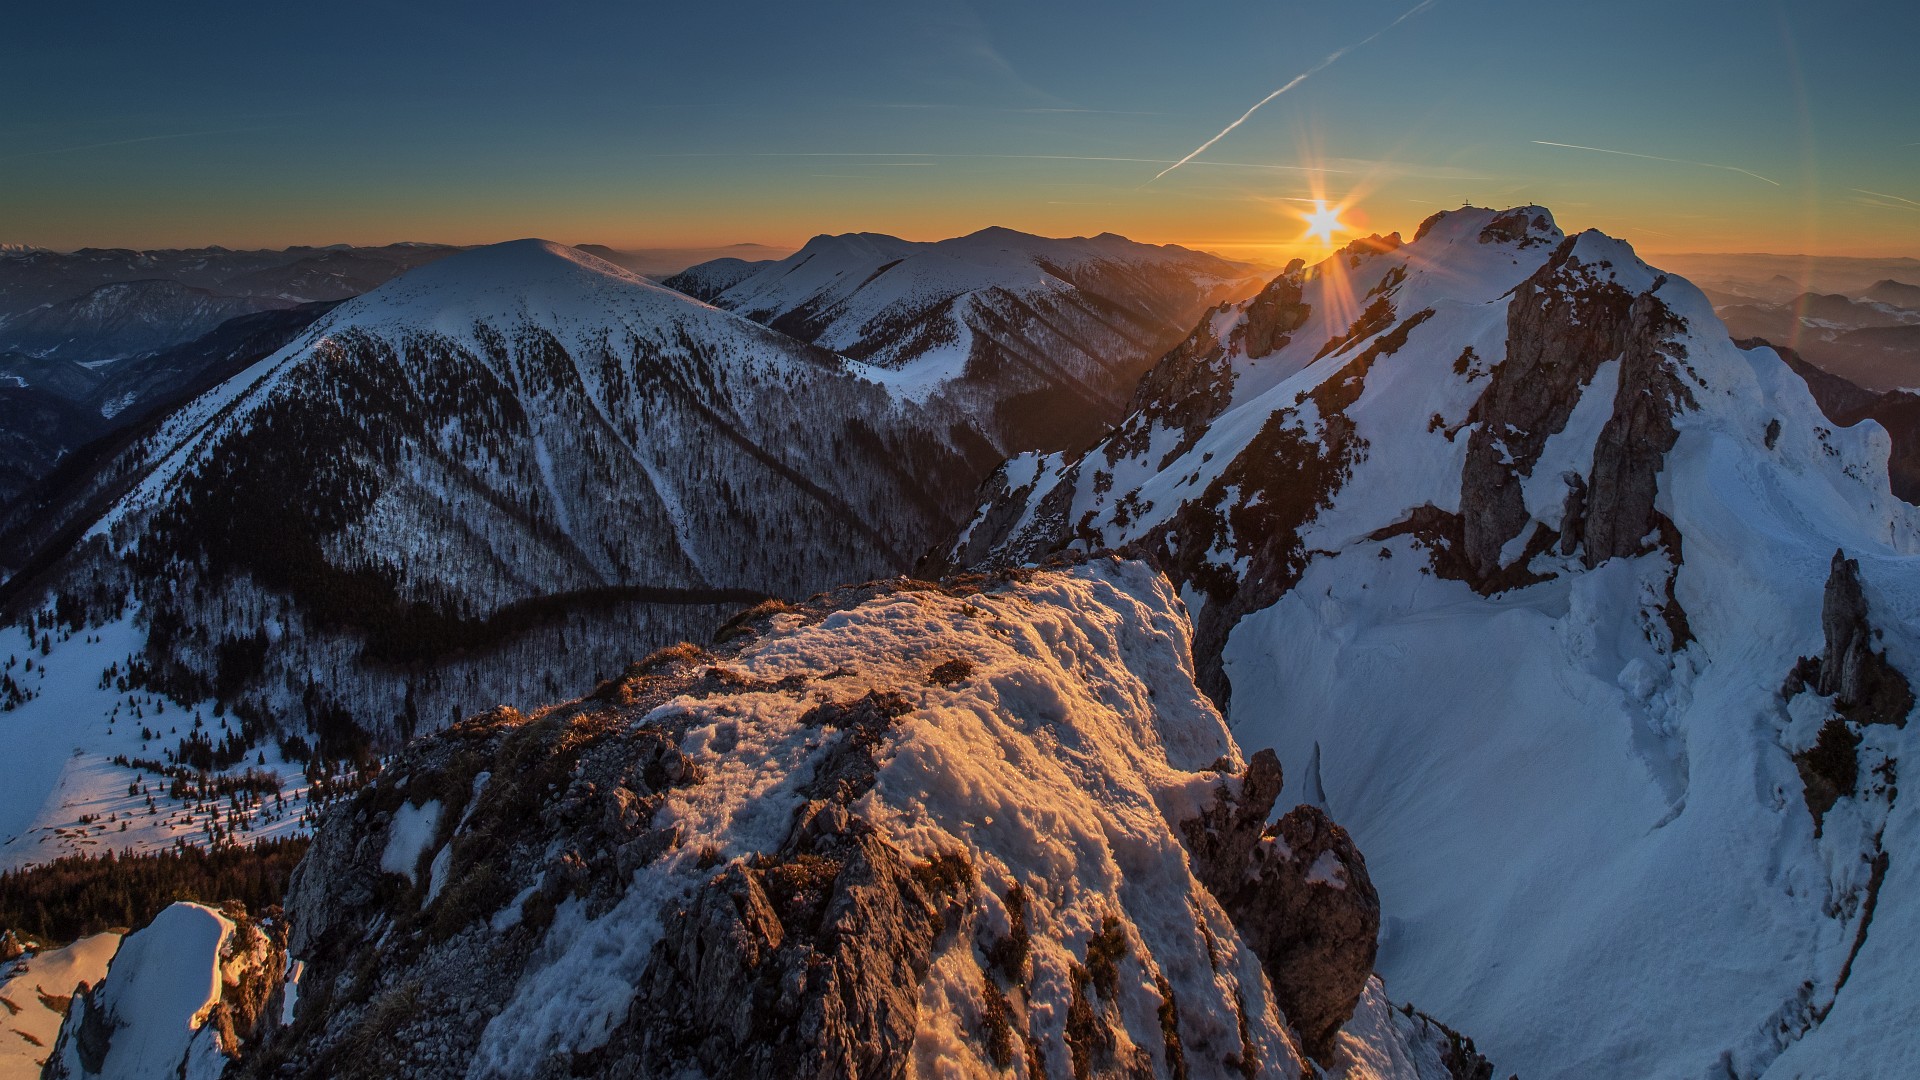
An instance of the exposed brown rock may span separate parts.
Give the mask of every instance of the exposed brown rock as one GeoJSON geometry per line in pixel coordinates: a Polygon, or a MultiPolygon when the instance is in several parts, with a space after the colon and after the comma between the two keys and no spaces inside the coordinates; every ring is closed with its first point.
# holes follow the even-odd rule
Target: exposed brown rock
{"type": "Polygon", "coordinates": [[[942,922],[937,899],[925,892],[900,852],[860,823],[784,860],[737,860],[715,876],[670,921],[627,1021],[602,1056],[610,1062],[626,1060],[631,1075],[672,1075],[678,1067],[693,1067],[713,1076],[890,1077],[906,1076],[918,1009],[918,993],[942,922]],[[814,902],[779,906],[768,887],[779,879],[786,894],[809,869],[817,874],[814,902]]]}
{"type": "Polygon", "coordinates": [[[1303,261],[1296,259],[1288,267],[1286,272],[1269,283],[1247,306],[1244,327],[1246,354],[1250,359],[1260,359],[1288,345],[1289,335],[1304,325],[1310,314],[1310,307],[1302,302],[1302,277],[1303,261]]]}
{"type": "Polygon", "coordinates": [[[1903,727],[1916,699],[1907,678],[1887,661],[1884,651],[1874,651],[1872,644],[1875,634],[1868,620],[1868,607],[1859,576],[1859,563],[1836,550],[1822,603],[1822,626],[1825,642],[1814,684],[1818,693],[1835,696],[1835,705],[1843,715],[1859,723],[1885,723],[1903,727]]]}
{"type": "Polygon", "coordinates": [[[1582,526],[1586,565],[1593,568],[1611,557],[1637,555],[1648,549],[1644,539],[1655,531],[1658,476],[1666,455],[1678,438],[1673,419],[1679,409],[1696,407],[1691,393],[1673,366],[1686,358],[1684,347],[1671,339],[1686,327],[1651,291],[1635,298],[1630,314],[1613,411],[1597,440],[1582,526]]]}
{"type": "Polygon", "coordinates": [[[1615,556],[1643,553],[1657,524],[1653,506],[1660,469],[1677,436],[1673,419],[1678,410],[1695,404],[1674,366],[1685,359],[1684,349],[1671,339],[1685,326],[1656,295],[1665,278],[1637,297],[1572,254],[1578,237],[1566,239],[1542,268],[1516,288],[1508,313],[1507,354],[1468,416],[1473,428],[1461,484],[1462,555],[1478,579],[1491,579],[1501,568],[1502,550],[1524,530],[1530,516],[1521,491],[1550,438],[1564,429],[1583,391],[1606,360],[1621,359],[1613,411],[1595,445],[1593,471],[1578,490],[1579,516],[1562,522],[1562,553],[1584,547],[1584,562],[1590,567],[1615,556]]]}
{"type": "Polygon", "coordinates": [[[1224,785],[1203,815],[1184,823],[1195,874],[1221,903],[1264,968],[1285,1016],[1293,1024],[1310,1056],[1323,1061],[1331,1054],[1334,1035],[1352,1016],[1374,965],[1381,910],[1363,858],[1347,833],[1316,807],[1300,805],[1272,826],[1264,825],[1282,785],[1279,762],[1269,749],[1256,754],[1236,784],[1224,785]]]}

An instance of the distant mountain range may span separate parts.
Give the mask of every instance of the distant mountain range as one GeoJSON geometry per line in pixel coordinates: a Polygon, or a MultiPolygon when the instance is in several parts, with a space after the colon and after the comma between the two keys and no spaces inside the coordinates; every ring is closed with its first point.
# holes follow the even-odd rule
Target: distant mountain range
{"type": "Polygon", "coordinates": [[[725,259],[693,267],[665,284],[868,366],[879,380],[912,398],[942,394],[991,419],[1000,444],[1058,448],[1083,444],[1118,417],[1142,371],[1181,338],[1202,309],[1250,294],[1261,282],[1254,268],[1186,248],[1137,244],[1115,235],[1057,240],[994,227],[962,237],[926,244],[875,233],[817,237],[778,263],[725,259]]]}
{"type": "MultiPolygon", "coordinates": [[[[1544,207],[1455,210],[1277,273],[1108,235],[1054,241],[996,229],[929,245],[871,233],[821,237],[781,260],[721,256],[658,284],[592,253],[532,239],[447,254],[336,306],[250,313],[171,359],[122,359],[140,418],[67,454],[0,518],[0,727],[0,868],[73,855],[317,833],[276,919],[177,904],[143,929],[61,1025],[53,1076],[214,1070],[250,1075],[902,1075],[1320,1075],[1383,1079],[1879,1076],[1920,1055],[1910,993],[1920,947],[1920,806],[1897,782],[1920,749],[1912,673],[1920,670],[1920,509],[1899,499],[1920,440],[1909,396],[1870,390],[1781,343],[1734,339],[1716,304],[1803,338],[1906,330],[1902,273],[1879,266],[1843,290],[1705,291],[1598,231],[1566,235],[1544,207]]],[[[39,377],[104,411],[86,366],[37,355],[39,377]]]]}
{"type": "Polygon", "coordinates": [[[92,596],[128,572],[146,616],[171,628],[146,661],[185,697],[211,694],[258,722],[299,712],[330,753],[385,744],[533,685],[576,693],[641,651],[701,633],[732,605],[905,570],[967,515],[974,488],[1006,454],[1050,445],[1118,418],[1117,389],[1163,336],[1242,284],[1244,269],[1209,256],[1107,238],[1055,241],[994,230],[940,246],[892,242],[917,258],[876,282],[825,272],[802,297],[900,314],[926,328],[921,353],[813,333],[837,352],[649,282],[580,250],[530,240],[450,254],[329,311],[263,312],[253,333],[237,320],[191,348],[126,361],[112,408],[160,398],[150,385],[208,387],[193,403],[93,445],[0,514],[0,557],[17,572],[10,593],[47,581],[92,596]],[[1044,367],[969,368],[983,359],[1047,356],[1075,326],[1095,343],[1044,367]],[[982,344],[947,357],[932,338],[980,327],[982,344]],[[249,646],[264,619],[280,627],[270,649],[249,646]],[[1024,426],[1006,420],[1015,399],[1032,411],[1024,426]]]}

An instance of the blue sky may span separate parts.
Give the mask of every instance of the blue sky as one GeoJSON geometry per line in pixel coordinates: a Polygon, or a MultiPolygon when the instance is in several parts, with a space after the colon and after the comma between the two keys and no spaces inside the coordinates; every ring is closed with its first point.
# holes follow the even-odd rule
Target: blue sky
{"type": "Polygon", "coordinates": [[[630,246],[799,241],[814,233],[866,229],[929,239],[998,224],[1058,235],[1111,230],[1146,240],[1283,253],[1300,235],[1296,200],[1325,195],[1357,226],[1404,230],[1444,205],[1543,202],[1567,225],[1606,227],[1651,250],[1754,250],[1920,255],[1920,4],[1686,0],[1529,4],[1500,0],[1436,0],[1383,33],[1416,2],[951,3],[500,4],[158,5],[20,4],[0,50],[0,240],[48,245],[269,245],[414,239],[475,242],[529,235],[630,246]],[[1357,45],[1255,114],[1192,164],[1152,179],[1280,85],[1357,45]],[[1540,140],[1630,152],[1641,158],[1541,145],[1540,140]]]}

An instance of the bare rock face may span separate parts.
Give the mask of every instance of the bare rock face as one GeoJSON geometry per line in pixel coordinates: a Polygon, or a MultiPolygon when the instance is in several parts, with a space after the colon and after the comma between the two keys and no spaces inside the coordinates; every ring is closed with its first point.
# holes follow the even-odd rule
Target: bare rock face
{"type": "Polygon", "coordinates": [[[1916,699],[1907,679],[1887,661],[1884,651],[1873,650],[1874,632],[1868,620],[1868,608],[1860,580],[1858,562],[1835,551],[1822,603],[1822,626],[1825,642],[1814,684],[1818,693],[1835,696],[1838,711],[1859,723],[1886,723],[1903,728],[1916,699]]]}
{"type": "Polygon", "coordinates": [[[1530,521],[1521,488],[1552,436],[1564,429],[1584,389],[1605,361],[1621,359],[1614,409],[1596,444],[1591,478],[1582,480],[1568,504],[1581,515],[1562,523],[1560,542],[1566,554],[1584,545],[1584,562],[1590,567],[1617,555],[1639,554],[1656,524],[1653,507],[1660,467],[1677,437],[1672,421],[1677,410],[1694,404],[1673,366],[1685,359],[1684,349],[1670,339],[1685,327],[1655,295],[1665,278],[1637,297],[1574,254],[1578,237],[1572,237],[1529,279],[1516,288],[1508,313],[1507,354],[1468,418],[1477,424],[1470,438],[1461,489],[1461,552],[1470,571],[1481,581],[1492,580],[1503,569],[1502,552],[1530,521]]]}
{"type": "Polygon", "coordinates": [[[1678,409],[1695,407],[1694,399],[1673,365],[1686,359],[1686,348],[1671,339],[1686,327],[1651,291],[1636,297],[1630,311],[1614,408],[1596,443],[1592,471],[1581,523],[1585,563],[1590,569],[1612,557],[1637,555],[1647,550],[1644,540],[1658,525],[1654,506],[1659,474],[1666,455],[1678,438],[1673,419],[1678,409]]]}
{"type": "MultiPolygon", "coordinates": [[[[1480,243],[1511,243],[1523,249],[1547,243],[1546,235],[1553,225],[1546,214],[1534,208],[1513,208],[1494,217],[1481,231],[1478,238],[1480,243]]],[[[1422,231],[1428,226],[1423,223],[1422,231]]]]}
{"type": "Polygon", "coordinates": [[[1821,726],[1812,745],[1794,754],[1794,761],[1803,782],[1804,796],[1819,836],[1826,815],[1840,799],[1859,794],[1861,773],[1858,756],[1862,724],[1887,724],[1903,728],[1916,700],[1909,680],[1872,646],[1877,633],[1871,625],[1857,560],[1846,558],[1843,550],[1835,550],[1822,602],[1823,651],[1819,657],[1802,657],[1789,674],[1781,693],[1787,700],[1807,691],[1832,698],[1834,714],[1821,726]]]}
{"type": "Polygon", "coordinates": [[[906,1075],[918,1014],[918,988],[928,969],[935,938],[944,925],[942,896],[917,880],[905,855],[856,817],[842,831],[810,836],[778,856],[735,862],[715,875],[671,920],[620,1039],[608,1047],[609,1059],[645,1060],[656,1074],[675,1062],[712,1076],[893,1077],[906,1075]]]}
{"type": "Polygon", "coordinates": [[[1306,323],[1311,310],[1302,301],[1302,275],[1305,261],[1297,259],[1292,261],[1283,274],[1272,281],[1248,304],[1244,327],[1246,354],[1249,359],[1261,359],[1288,344],[1290,335],[1306,323]]]}
{"type": "Polygon", "coordinates": [[[1347,833],[1316,807],[1301,804],[1271,826],[1265,824],[1283,784],[1280,766],[1271,750],[1257,752],[1236,784],[1223,786],[1202,816],[1184,823],[1196,876],[1213,892],[1262,963],[1284,1012],[1298,1032],[1310,1057],[1328,1061],[1337,1032],[1353,1015],[1374,965],[1380,921],[1380,904],[1359,851],[1347,833]]]}

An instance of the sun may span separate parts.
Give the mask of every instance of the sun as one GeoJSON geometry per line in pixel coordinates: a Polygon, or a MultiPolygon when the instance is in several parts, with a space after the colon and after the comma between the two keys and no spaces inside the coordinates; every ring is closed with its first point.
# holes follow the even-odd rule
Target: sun
{"type": "Polygon", "coordinates": [[[1348,231],[1348,227],[1339,219],[1340,207],[1329,208],[1325,200],[1315,199],[1313,211],[1299,215],[1309,226],[1305,235],[1307,239],[1317,239],[1323,243],[1331,245],[1335,231],[1348,231]]]}

